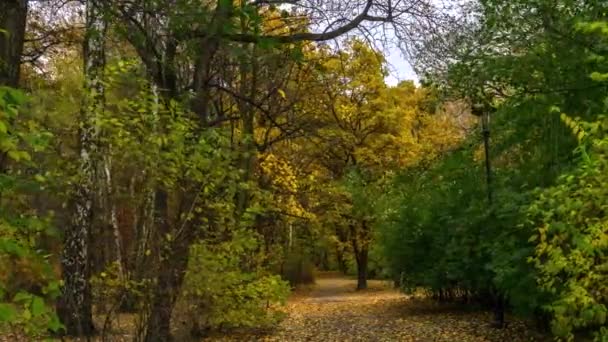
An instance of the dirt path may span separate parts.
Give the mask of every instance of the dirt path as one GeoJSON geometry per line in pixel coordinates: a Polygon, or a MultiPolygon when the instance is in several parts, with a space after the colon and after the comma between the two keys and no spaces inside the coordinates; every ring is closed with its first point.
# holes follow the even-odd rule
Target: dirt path
{"type": "Polygon", "coordinates": [[[316,286],[310,292],[295,294],[288,304],[287,310],[289,315],[271,335],[251,337],[225,338],[221,340],[256,341],[434,341],[456,342],[477,341],[538,341],[527,330],[522,323],[511,321],[507,329],[497,330],[490,327],[491,314],[483,312],[463,312],[450,307],[410,298],[391,288],[389,282],[371,281],[368,291],[354,291],[356,281],[336,276],[326,276],[317,280],[316,286]]]}
{"type": "MultiPolygon", "coordinates": [[[[464,312],[462,307],[440,305],[430,301],[409,297],[394,289],[389,282],[370,281],[368,291],[354,291],[357,281],[337,275],[325,275],[317,279],[316,285],[306,291],[297,291],[290,299],[286,308],[287,318],[272,332],[254,334],[245,332],[231,335],[216,334],[204,341],[239,341],[297,342],[304,341],[324,342],[343,341],[375,341],[458,342],[481,341],[490,342],[550,341],[540,338],[521,323],[515,320],[510,320],[508,328],[499,330],[490,327],[491,314],[487,312],[464,312]]],[[[124,314],[120,321],[121,331],[111,335],[110,341],[132,341],[133,338],[126,327],[132,328],[133,315],[124,314]]],[[[0,336],[0,341],[29,341],[12,335],[0,336]]],[[[188,337],[179,337],[176,341],[194,341],[188,337]]],[[[93,341],[101,341],[98,336],[93,341]]]]}

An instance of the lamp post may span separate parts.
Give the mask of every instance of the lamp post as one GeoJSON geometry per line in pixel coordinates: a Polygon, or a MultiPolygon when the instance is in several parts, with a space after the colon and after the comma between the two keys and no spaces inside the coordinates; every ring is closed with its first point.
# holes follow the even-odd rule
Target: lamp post
{"type": "Polygon", "coordinates": [[[492,192],[492,177],[490,157],[489,149],[490,127],[490,114],[486,109],[481,117],[482,127],[482,131],[484,143],[485,161],[486,180],[487,190],[487,197],[489,206],[491,207],[493,203],[492,192]]]}
{"type": "MultiPolygon", "coordinates": [[[[494,214],[493,207],[492,174],[490,154],[490,117],[492,109],[491,105],[484,103],[478,103],[473,105],[472,110],[472,114],[479,117],[481,122],[481,127],[484,146],[485,160],[486,186],[486,191],[488,204],[490,211],[490,215],[492,218],[494,214]]],[[[503,294],[497,291],[496,290],[495,317],[494,326],[498,328],[504,327],[504,308],[505,300],[503,294]]]]}
{"type": "Polygon", "coordinates": [[[490,136],[490,109],[489,105],[478,103],[473,105],[472,110],[472,114],[480,118],[481,122],[482,135],[484,144],[485,162],[485,166],[487,193],[487,198],[489,206],[491,207],[493,203],[492,180],[492,175],[489,144],[490,136]]]}

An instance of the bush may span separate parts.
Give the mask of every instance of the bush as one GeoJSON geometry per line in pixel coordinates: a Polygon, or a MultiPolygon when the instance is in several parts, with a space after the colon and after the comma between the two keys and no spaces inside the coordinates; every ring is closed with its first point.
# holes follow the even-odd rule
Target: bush
{"type": "Polygon", "coordinates": [[[0,204],[0,331],[8,329],[20,335],[24,334],[30,337],[47,336],[48,330],[57,331],[62,328],[53,308],[49,303],[59,295],[59,285],[48,254],[41,247],[43,240],[54,237],[55,233],[49,220],[41,218],[35,210],[30,208],[30,196],[38,191],[46,179],[41,175],[32,176],[20,171],[24,168],[36,169],[30,151],[37,152],[44,150],[49,134],[38,129],[35,123],[27,121],[25,126],[20,125],[18,108],[25,102],[25,96],[19,91],[5,87],[0,87],[0,153],[4,156],[0,162],[0,193],[2,200],[0,204]]]}
{"type": "Polygon", "coordinates": [[[531,259],[534,263],[539,274],[538,282],[541,287],[552,294],[554,298],[544,307],[553,315],[552,330],[557,337],[572,339],[574,330],[585,329],[595,331],[597,341],[606,341],[608,337],[606,329],[608,310],[608,207],[608,135],[608,120],[604,119],[591,124],[579,123],[564,116],[564,120],[575,132],[583,144],[579,149],[581,164],[572,172],[562,175],[556,185],[538,192],[538,199],[528,207],[528,216],[537,233],[530,238],[536,242],[535,256],[531,259]],[[601,132],[599,136],[587,137],[586,131],[593,132],[601,132]]]}
{"type": "Polygon", "coordinates": [[[256,255],[258,242],[250,231],[238,231],[233,233],[232,240],[214,244],[202,242],[193,246],[190,253],[189,263],[182,294],[181,307],[189,320],[194,320],[192,328],[196,334],[208,330],[262,327],[269,327],[277,323],[284,316],[277,306],[284,304],[290,290],[289,285],[278,276],[270,274],[260,267],[256,255]]]}

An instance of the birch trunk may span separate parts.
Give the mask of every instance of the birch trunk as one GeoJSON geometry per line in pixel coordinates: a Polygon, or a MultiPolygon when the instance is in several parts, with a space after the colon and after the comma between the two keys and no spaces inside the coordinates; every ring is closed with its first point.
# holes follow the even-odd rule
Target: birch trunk
{"type": "Polygon", "coordinates": [[[106,25],[100,8],[96,6],[94,1],[87,1],[86,6],[86,30],[84,46],[84,64],[85,82],[84,89],[85,96],[81,110],[79,138],[80,148],[79,182],[76,186],[74,197],[74,210],[71,223],[65,231],[63,251],[61,259],[63,282],[62,295],[58,302],[57,311],[68,335],[79,336],[91,336],[95,331],[92,316],[92,301],[89,281],[90,275],[90,255],[89,244],[94,212],[95,188],[96,173],[98,162],[98,141],[99,131],[96,125],[96,116],[103,111],[104,103],[104,88],[102,80],[105,61],[104,37],[106,29],[106,25]]]}
{"type": "MultiPolygon", "coordinates": [[[[149,178],[155,179],[154,170],[142,171],[142,183],[144,196],[140,206],[140,214],[135,226],[134,231],[136,239],[136,244],[133,249],[134,253],[133,271],[132,278],[138,281],[144,278],[150,262],[150,256],[146,254],[152,254],[152,247],[151,241],[153,233],[154,223],[155,197],[156,193],[154,190],[155,186],[154,182],[149,182],[149,178]]],[[[158,129],[158,123],[160,100],[157,86],[151,82],[150,88],[154,101],[150,109],[152,120],[152,131],[157,135],[158,129]]]]}
{"type": "Polygon", "coordinates": [[[112,162],[110,154],[111,146],[108,146],[103,158],[103,169],[104,181],[102,185],[105,189],[105,191],[100,191],[105,197],[103,200],[104,206],[104,210],[106,214],[106,220],[112,233],[112,239],[114,254],[114,261],[117,265],[120,279],[124,279],[124,262],[122,254],[122,238],[118,221],[116,204],[115,204],[112,180],[112,162]]]}

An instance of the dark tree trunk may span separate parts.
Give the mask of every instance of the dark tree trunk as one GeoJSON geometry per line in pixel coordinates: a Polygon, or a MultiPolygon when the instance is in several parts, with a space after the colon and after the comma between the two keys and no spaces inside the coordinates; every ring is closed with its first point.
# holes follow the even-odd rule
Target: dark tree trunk
{"type": "Polygon", "coordinates": [[[27,15],[28,4],[28,0],[0,0],[0,31],[0,49],[0,85],[4,85],[12,87],[17,87],[19,80],[21,55],[23,47],[27,15]]]}
{"type": "Polygon", "coordinates": [[[350,237],[357,266],[357,290],[367,289],[368,267],[368,235],[369,235],[367,222],[363,221],[358,232],[354,225],[350,226],[351,232],[351,237],[350,237]]]}
{"type": "Polygon", "coordinates": [[[356,253],[357,273],[357,290],[367,289],[368,267],[368,252],[367,248],[362,248],[356,253]]]}
{"type": "Polygon", "coordinates": [[[172,251],[168,255],[164,255],[159,268],[159,274],[156,285],[149,319],[148,318],[146,333],[144,341],[149,342],[166,342],[172,340],[171,333],[171,322],[173,310],[181,288],[187,267],[188,251],[188,244],[184,241],[171,246],[172,251]]]}
{"type": "Polygon", "coordinates": [[[168,195],[166,191],[162,190],[157,190],[155,197],[155,219],[160,237],[166,239],[165,243],[161,243],[161,258],[158,270],[157,282],[153,291],[153,298],[150,315],[147,322],[147,326],[144,341],[149,342],[162,342],[171,341],[171,323],[172,313],[181,288],[185,273],[187,269],[189,246],[192,239],[190,235],[180,237],[170,236],[167,240],[167,236],[176,232],[171,230],[171,226],[169,222],[168,203],[168,195]]]}
{"type": "Polygon", "coordinates": [[[499,328],[503,328],[505,325],[505,300],[504,295],[499,292],[496,295],[495,301],[494,318],[494,327],[499,328]]]}
{"type": "Polygon", "coordinates": [[[61,260],[64,285],[62,289],[62,295],[57,304],[57,312],[66,329],[66,334],[74,336],[91,336],[95,331],[92,316],[92,299],[89,281],[90,275],[90,254],[89,243],[93,223],[96,179],[96,173],[98,154],[98,130],[96,126],[96,116],[103,112],[104,102],[104,94],[103,75],[105,64],[105,41],[106,23],[100,9],[90,1],[86,5],[86,32],[84,46],[85,95],[81,110],[81,128],[79,134],[80,151],[79,180],[75,191],[72,221],[65,231],[63,251],[61,260]]]}
{"type": "Polygon", "coordinates": [[[348,270],[344,256],[344,252],[338,247],[336,247],[336,257],[338,265],[339,270],[344,274],[347,274],[348,270]]]}
{"type": "Polygon", "coordinates": [[[346,250],[345,252],[345,247],[349,242],[348,230],[342,227],[336,227],[336,236],[339,242],[336,246],[336,257],[339,269],[343,274],[348,274],[348,269],[345,256],[346,250]]]}

